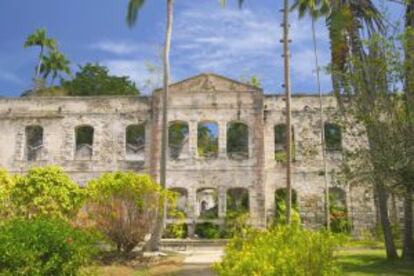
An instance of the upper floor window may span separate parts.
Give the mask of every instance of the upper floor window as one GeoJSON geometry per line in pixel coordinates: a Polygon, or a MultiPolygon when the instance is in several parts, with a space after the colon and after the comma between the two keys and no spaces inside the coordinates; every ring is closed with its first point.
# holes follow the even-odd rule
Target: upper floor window
{"type": "Polygon", "coordinates": [[[177,159],[184,158],[189,155],[189,125],[185,122],[175,121],[170,124],[169,129],[168,137],[169,149],[170,158],[177,159]]]}
{"type": "Polygon", "coordinates": [[[218,127],[217,123],[211,122],[202,122],[198,124],[198,139],[197,143],[198,149],[198,153],[200,157],[211,158],[216,158],[218,155],[218,127]]]}
{"type": "MultiPolygon", "coordinates": [[[[285,162],[287,158],[286,155],[286,141],[287,137],[286,124],[279,124],[274,127],[274,142],[275,150],[274,154],[275,160],[281,162],[285,162]]],[[[295,157],[295,141],[294,128],[292,125],[292,144],[291,142],[292,148],[292,161],[295,157]]]]}
{"type": "Polygon", "coordinates": [[[247,159],[249,155],[249,133],[247,125],[243,123],[235,122],[237,123],[232,123],[228,125],[227,132],[227,151],[229,158],[236,159],[247,159]]]}
{"type": "Polygon", "coordinates": [[[144,124],[141,124],[137,125],[129,125],[126,130],[126,155],[127,159],[140,160],[145,160],[145,145],[146,141],[145,136],[145,126],[144,124]]]}
{"type": "Polygon", "coordinates": [[[75,128],[75,136],[76,142],[75,155],[75,159],[80,160],[88,160],[92,158],[93,152],[94,129],[94,128],[90,126],[80,126],[75,128]]]}
{"type": "Polygon", "coordinates": [[[330,123],[325,123],[324,127],[325,129],[325,138],[326,150],[329,152],[342,150],[342,133],[341,129],[338,125],[330,123]]]}
{"type": "Polygon", "coordinates": [[[41,157],[41,152],[43,148],[43,128],[40,126],[28,126],[25,128],[26,144],[26,157],[28,161],[35,161],[40,159],[41,157]]]}

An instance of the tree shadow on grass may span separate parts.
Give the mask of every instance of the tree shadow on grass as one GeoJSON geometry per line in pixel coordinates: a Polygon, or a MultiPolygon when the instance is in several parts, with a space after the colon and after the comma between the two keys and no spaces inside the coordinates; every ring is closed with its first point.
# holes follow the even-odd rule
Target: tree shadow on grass
{"type": "Polygon", "coordinates": [[[410,263],[408,264],[401,261],[386,261],[383,250],[362,250],[360,251],[345,251],[340,253],[338,257],[338,262],[342,267],[345,275],[410,275],[414,275],[414,264],[410,263]]]}

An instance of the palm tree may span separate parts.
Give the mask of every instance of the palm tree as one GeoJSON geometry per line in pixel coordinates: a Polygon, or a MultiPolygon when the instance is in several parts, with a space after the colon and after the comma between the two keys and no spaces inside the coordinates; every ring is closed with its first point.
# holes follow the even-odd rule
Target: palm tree
{"type": "MultiPolygon", "coordinates": [[[[331,47],[332,81],[334,92],[337,96],[341,96],[341,88],[344,84],[336,72],[344,72],[348,57],[353,56],[363,60],[365,55],[361,40],[362,40],[364,29],[370,37],[374,33],[383,32],[383,28],[382,16],[371,0],[297,0],[291,8],[299,10],[299,16],[302,17],[307,13],[314,19],[321,16],[325,17],[326,22],[329,32],[329,36],[331,47]]],[[[384,234],[387,257],[389,259],[395,259],[398,257],[392,235],[391,225],[388,217],[387,194],[383,181],[379,179],[374,182],[378,198],[378,202],[381,222],[384,234]]],[[[371,140],[369,136],[368,133],[368,140],[371,140]]]]}
{"type": "Polygon", "coordinates": [[[69,68],[70,62],[63,54],[56,50],[53,51],[49,53],[49,55],[44,57],[40,72],[43,76],[44,80],[46,80],[51,74],[51,84],[49,85],[53,86],[55,79],[61,74],[59,73],[64,73],[70,76],[71,75],[70,66],[69,68]]]}
{"type": "MultiPolygon", "coordinates": [[[[284,72],[284,82],[286,102],[286,160],[286,191],[287,189],[286,198],[286,223],[290,224],[291,220],[292,198],[291,176],[292,156],[292,138],[291,115],[291,89],[290,66],[290,50],[289,45],[290,41],[289,36],[289,31],[290,27],[289,20],[289,0],[284,0],[283,17],[283,40],[282,38],[283,44],[284,72]]],[[[225,6],[228,0],[220,0],[221,5],[225,6]]],[[[238,0],[239,7],[242,7],[244,0],[238,0]]]]}
{"type": "Polygon", "coordinates": [[[44,55],[45,49],[47,49],[51,51],[53,51],[57,49],[57,44],[55,40],[47,37],[47,33],[46,29],[42,28],[38,29],[32,34],[28,36],[24,44],[25,49],[26,48],[35,46],[40,47],[39,58],[38,64],[36,67],[35,72],[35,76],[34,78],[37,82],[40,76],[42,65],[43,59],[44,61],[44,55]]]}
{"type": "Polygon", "coordinates": [[[377,32],[381,32],[383,29],[382,15],[371,0],[295,0],[291,9],[298,9],[300,19],[308,14],[315,19],[321,17],[325,17],[327,26],[329,30],[329,36],[331,47],[332,79],[333,88],[335,93],[339,94],[341,86],[341,81],[335,71],[343,71],[347,58],[351,52],[356,55],[362,55],[361,31],[364,30],[370,35],[377,32]]]}
{"type": "MultiPolygon", "coordinates": [[[[164,189],[166,186],[167,153],[168,142],[167,144],[168,134],[168,97],[170,78],[170,61],[169,57],[170,55],[171,41],[173,22],[173,14],[174,0],[167,0],[167,18],[163,59],[164,75],[163,86],[162,109],[162,123],[161,127],[162,129],[161,146],[160,169],[160,184],[164,189]]],[[[145,2],[145,0],[129,0],[127,16],[127,22],[130,27],[134,26],[137,20],[138,14],[145,2]]],[[[161,211],[157,219],[157,225],[151,238],[149,249],[153,251],[158,250],[159,246],[159,242],[161,238],[164,221],[164,212],[161,211]]]]}

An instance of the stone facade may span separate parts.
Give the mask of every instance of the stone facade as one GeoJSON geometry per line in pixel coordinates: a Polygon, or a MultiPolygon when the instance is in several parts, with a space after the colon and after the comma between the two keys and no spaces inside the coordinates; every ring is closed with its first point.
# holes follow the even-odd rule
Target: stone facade
{"type": "MultiPolygon", "coordinates": [[[[226,213],[227,190],[241,187],[248,191],[251,222],[260,228],[272,222],[275,208],[275,191],[285,186],[285,166],[275,159],[275,126],[285,122],[285,104],[283,96],[265,95],[260,89],[213,74],[203,74],[172,85],[169,100],[169,122],[184,122],[188,127],[188,135],[183,146],[182,154],[168,161],[167,186],[183,191],[184,198],[180,199],[180,205],[186,205],[187,221],[189,225],[206,221],[211,221],[218,224],[223,223],[226,213]],[[248,152],[244,158],[232,158],[227,151],[227,130],[231,122],[239,122],[245,124],[248,130],[248,152]],[[197,132],[200,122],[210,122],[217,125],[218,155],[214,158],[205,158],[197,152],[197,132]],[[208,220],[197,217],[203,209],[213,204],[213,190],[217,201],[217,218],[208,220]]],[[[160,149],[161,101],[161,91],[157,90],[152,96],[134,97],[100,97],[6,98],[0,99],[0,165],[13,173],[23,173],[31,167],[52,164],[60,165],[74,180],[83,185],[90,179],[103,173],[118,170],[130,170],[149,173],[158,178],[160,149]],[[128,141],[127,128],[132,125],[142,126],[146,135],[136,143],[128,141]],[[41,141],[36,144],[28,137],[33,131],[27,129],[31,126],[41,126],[41,131],[36,132],[41,141]],[[84,127],[92,129],[91,142],[75,133],[84,127]]],[[[295,95],[292,100],[292,109],[295,149],[295,161],[293,167],[293,187],[296,193],[301,217],[306,225],[316,228],[322,226],[324,219],[324,179],[320,140],[319,97],[295,95]]],[[[329,151],[327,155],[330,187],[339,186],[346,196],[346,205],[356,234],[366,228],[372,228],[376,220],[373,195],[364,186],[340,184],[334,177],[342,158],[340,151],[329,151]]],[[[334,97],[326,96],[323,100],[326,111],[326,122],[331,121],[337,107],[334,97]]],[[[352,139],[343,132],[340,147],[345,148],[352,144],[352,139]]]]}

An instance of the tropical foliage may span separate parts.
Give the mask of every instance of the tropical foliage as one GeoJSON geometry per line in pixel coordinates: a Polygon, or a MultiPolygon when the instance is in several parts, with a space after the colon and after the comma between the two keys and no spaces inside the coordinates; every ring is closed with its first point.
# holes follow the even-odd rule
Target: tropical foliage
{"type": "Polygon", "coordinates": [[[121,77],[110,75],[107,67],[99,64],[88,63],[82,66],[79,66],[79,71],[77,72],[72,80],[62,80],[62,88],[67,91],[67,95],[74,96],[82,96],[105,95],[138,95],[139,91],[134,83],[126,76],[121,77]]]}
{"type": "Polygon", "coordinates": [[[12,203],[14,212],[18,215],[29,218],[39,216],[70,218],[74,217],[82,206],[85,195],[79,185],[72,181],[68,176],[61,168],[53,166],[37,168],[30,169],[26,175],[17,177],[10,194],[10,199],[12,203]]]}
{"type": "Polygon", "coordinates": [[[214,266],[219,275],[264,275],[284,275],[288,276],[293,275],[341,275],[339,267],[334,256],[334,252],[340,243],[338,238],[326,232],[316,232],[304,229],[295,224],[288,226],[279,226],[266,231],[254,230],[247,230],[243,231],[236,237],[230,241],[225,250],[225,255],[222,262],[214,266]]]}
{"type": "Polygon", "coordinates": [[[59,219],[40,218],[30,219],[17,218],[0,224],[0,275],[77,275],[81,267],[90,263],[92,257],[96,252],[96,241],[92,234],[79,229],[76,229],[66,221],[59,219]]]}

